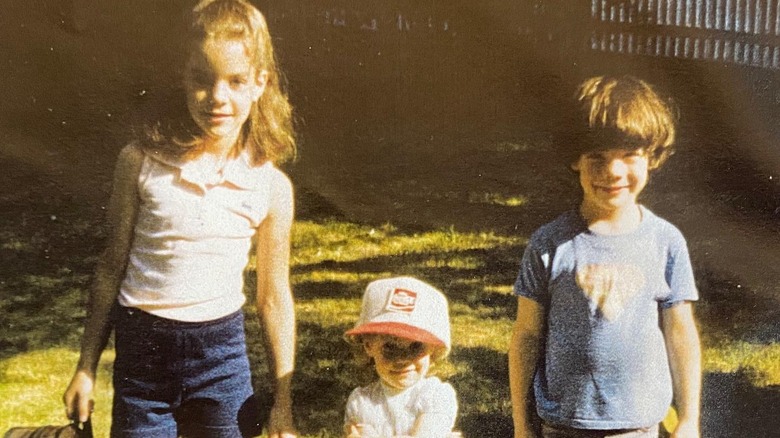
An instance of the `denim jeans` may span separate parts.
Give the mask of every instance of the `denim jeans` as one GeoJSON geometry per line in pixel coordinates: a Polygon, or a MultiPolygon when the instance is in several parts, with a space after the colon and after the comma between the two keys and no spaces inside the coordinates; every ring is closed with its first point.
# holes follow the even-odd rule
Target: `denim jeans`
{"type": "Polygon", "coordinates": [[[116,358],[114,368],[114,397],[111,436],[116,437],[139,438],[174,438],[178,436],[225,438],[241,437],[238,422],[239,411],[248,403],[253,393],[245,342],[243,314],[238,312],[214,321],[191,323],[164,319],[136,309],[117,306],[115,316],[116,358]]]}
{"type": "Polygon", "coordinates": [[[659,425],[647,428],[618,430],[597,430],[577,429],[551,425],[543,422],[542,427],[542,437],[545,438],[658,438],[659,434],[659,425]]]}

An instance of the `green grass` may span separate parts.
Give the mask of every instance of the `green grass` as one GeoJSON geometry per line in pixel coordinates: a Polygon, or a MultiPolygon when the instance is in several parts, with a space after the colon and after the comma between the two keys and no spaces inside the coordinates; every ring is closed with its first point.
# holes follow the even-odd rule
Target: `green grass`
{"type": "MultiPolygon", "coordinates": [[[[3,401],[3,411],[0,415],[0,431],[5,432],[10,426],[37,426],[49,424],[65,424],[65,414],[62,399],[62,394],[74,370],[78,355],[73,349],[51,348],[17,355],[0,361],[0,397],[3,401]]],[[[96,436],[106,436],[110,426],[110,410],[113,391],[110,382],[110,367],[113,362],[113,351],[108,351],[103,354],[99,371],[95,399],[96,410],[93,419],[93,428],[102,432],[96,436]]]]}
{"type": "MultiPolygon", "coordinates": [[[[370,380],[371,373],[352,362],[350,347],[341,337],[358,317],[362,290],[369,281],[392,275],[415,275],[440,287],[449,296],[454,345],[451,356],[437,367],[437,372],[455,385],[460,400],[460,427],[466,431],[477,430],[488,419],[504,432],[509,425],[510,411],[505,354],[515,310],[511,287],[525,240],[522,236],[461,232],[452,228],[409,233],[388,224],[377,227],[332,220],[298,222],[294,225],[292,274],[299,328],[297,371],[295,381],[296,421],[305,436],[339,436],[343,404],[350,390],[370,380]]],[[[34,220],[14,232],[0,231],[0,252],[17,261],[0,284],[0,318],[4,330],[0,360],[0,393],[4,408],[0,413],[0,432],[13,425],[39,425],[64,422],[61,394],[75,366],[87,284],[95,259],[94,242],[101,240],[99,231],[63,220],[44,234],[34,220]]],[[[756,387],[780,385],[780,346],[774,343],[747,342],[739,334],[710,336],[705,330],[703,334],[705,372],[712,373],[745,373],[756,387]]],[[[110,380],[113,351],[109,348],[101,363],[96,402],[95,427],[97,436],[108,436],[111,392],[110,380]]],[[[267,389],[265,361],[257,320],[251,315],[247,320],[250,357],[254,365],[258,389],[267,389]]],[[[718,314],[711,309],[704,315],[712,319],[718,314]]],[[[249,291],[253,285],[253,275],[247,275],[249,291]]]]}
{"type": "Polygon", "coordinates": [[[754,385],[758,387],[780,386],[780,343],[774,342],[762,344],[736,340],[721,341],[714,345],[703,349],[703,366],[705,370],[711,372],[732,373],[741,372],[746,374],[754,385]]]}

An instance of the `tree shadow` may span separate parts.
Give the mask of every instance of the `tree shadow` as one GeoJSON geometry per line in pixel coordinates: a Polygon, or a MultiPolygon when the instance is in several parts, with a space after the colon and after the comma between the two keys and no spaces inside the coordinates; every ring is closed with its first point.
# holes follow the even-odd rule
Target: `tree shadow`
{"type": "Polygon", "coordinates": [[[485,437],[502,437],[511,436],[513,430],[509,405],[508,365],[506,353],[481,347],[454,348],[449,359],[458,369],[466,368],[468,372],[461,372],[448,379],[455,389],[459,400],[459,417],[456,427],[461,430],[464,436],[485,437]]]}
{"type": "Polygon", "coordinates": [[[775,436],[780,428],[780,418],[777,414],[777,408],[780,404],[780,387],[757,388],[750,381],[749,377],[743,373],[708,373],[704,378],[702,405],[702,436],[710,438],[723,438],[766,437],[775,436]]]}
{"type": "Polygon", "coordinates": [[[82,327],[88,286],[104,237],[104,230],[89,219],[100,215],[100,208],[82,206],[60,199],[50,204],[32,204],[32,209],[9,209],[0,214],[0,308],[0,324],[3,328],[3,335],[0,339],[0,358],[5,358],[21,352],[58,346],[75,347],[82,327]]]}
{"type": "MultiPolygon", "coordinates": [[[[303,274],[314,271],[325,270],[348,274],[362,274],[373,273],[379,275],[409,275],[418,277],[440,288],[447,296],[450,301],[512,311],[515,300],[511,293],[503,293],[486,290],[486,286],[510,286],[514,283],[523,247],[519,245],[508,245],[489,249],[472,249],[452,251],[430,251],[419,253],[379,256],[344,262],[329,260],[293,268],[293,274],[303,274]],[[458,259],[476,260],[475,266],[460,267],[448,265],[448,261],[458,259]],[[431,259],[441,263],[441,267],[436,263],[429,267],[431,259]]],[[[295,287],[296,301],[315,300],[321,298],[353,298],[360,297],[367,281],[356,282],[350,281],[341,282],[337,281],[311,282],[303,281],[297,283],[295,287]]],[[[499,316],[513,316],[512,312],[499,316]]],[[[250,274],[247,281],[253,281],[250,274]]]]}
{"type": "MultiPolygon", "coordinates": [[[[325,432],[337,437],[341,434],[345,404],[350,392],[357,387],[367,384],[374,379],[373,369],[361,365],[354,359],[352,347],[342,336],[349,326],[324,327],[315,323],[299,322],[296,368],[293,384],[294,410],[298,428],[303,434],[314,435],[325,432]]],[[[267,393],[272,390],[268,375],[264,349],[261,342],[249,343],[248,352],[252,364],[256,390],[260,393],[267,393]]],[[[262,335],[255,316],[247,318],[247,338],[259,339],[262,335]]]]}
{"type": "Polygon", "coordinates": [[[780,309],[769,291],[758,290],[745,286],[725,274],[707,270],[698,270],[697,275],[697,281],[701,294],[701,302],[696,304],[699,320],[706,332],[716,338],[739,340],[765,344],[780,341],[780,326],[776,323],[780,318],[780,309]]]}
{"type": "Polygon", "coordinates": [[[326,219],[339,220],[344,220],[345,214],[334,203],[313,189],[306,186],[298,186],[295,191],[296,213],[297,220],[322,220],[326,219]]]}

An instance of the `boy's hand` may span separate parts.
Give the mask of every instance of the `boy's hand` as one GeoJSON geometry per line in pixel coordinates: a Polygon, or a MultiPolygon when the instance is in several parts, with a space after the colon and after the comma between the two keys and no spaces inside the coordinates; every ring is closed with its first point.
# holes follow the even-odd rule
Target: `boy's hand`
{"type": "Polygon", "coordinates": [[[670,438],[700,438],[700,432],[698,424],[695,422],[680,422],[672,433],[670,438]]]}
{"type": "Polygon", "coordinates": [[[63,400],[65,404],[67,417],[72,420],[77,420],[82,423],[88,420],[93,410],[94,402],[92,399],[92,394],[94,387],[94,377],[87,372],[79,370],[74,375],[63,396],[63,400]]]}

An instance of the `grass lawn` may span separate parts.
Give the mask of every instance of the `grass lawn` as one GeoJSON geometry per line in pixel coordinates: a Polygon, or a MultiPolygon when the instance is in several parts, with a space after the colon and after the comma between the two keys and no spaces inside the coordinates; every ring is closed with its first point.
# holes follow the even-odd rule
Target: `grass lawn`
{"type": "MultiPolygon", "coordinates": [[[[292,273],[298,318],[299,338],[295,395],[298,427],[305,436],[339,436],[344,401],[353,387],[367,382],[372,376],[350,361],[351,353],[341,335],[358,317],[362,289],[372,279],[401,274],[418,276],[438,286],[450,296],[454,346],[450,358],[436,368],[438,373],[456,386],[460,404],[459,426],[468,436],[479,430],[483,436],[507,436],[511,428],[506,356],[508,338],[515,309],[511,286],[526,237],[445,229],[409,232],[389,224],[374,226],[329,219],[297,221],[294,228],[292,273]]],[[[76,211],[56,217],[46,214],[17,216],[15,220],[4,222],[0,234],[0,250],[4,259],[15,262],[3,265],[6,274],[0,284],[0,319],[3,329],[0,362],[0,395],[4,408],[0,413],[0,432],[14,425],[39,425],[64,422],[61,395],[77,360],[77,346],[87,285],[103,237],[101,228],[83,217],[100,217],[76,211]]],[[[751,385],[758,389],[780,384],[780,346],[773,342],[758,342],[706,332],[717,313],[710,310],[702,314],[705,369],[708,374],[739,373],[749,376],[751,385]]],[[[110,381],[113,352],[109,347],[101,363],[96,402],[95,425],[97,436],[108,436],[111,392],[110,381]]],[[[256,318],[251,316],[247,325],[258,390],[267,388],[264,354],[256,318]]]]}

